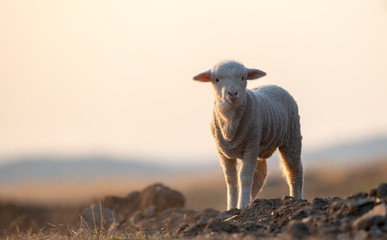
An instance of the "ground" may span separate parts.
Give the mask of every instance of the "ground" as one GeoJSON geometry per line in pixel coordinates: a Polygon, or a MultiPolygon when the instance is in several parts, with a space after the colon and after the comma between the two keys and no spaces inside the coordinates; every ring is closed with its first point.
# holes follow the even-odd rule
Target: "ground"
{"type": "Polygon", "coordinates": [[[25,221],[28,214],[44,214],[41,209],[23,209],[10,205],[1,205],[1,216],[3,225],[5,218],[14,212],[19,212],[19,219],[15,218],[1,233],[23,238],[23,230],[27,230],[25,234],[30,234],[28,238],[55,234],[53,238],[67,238],[77,239],[81,238],[110,239],[159,239],[164,238],[203,239],[290,239],[387,239],[387,183],[383,183],[367,192],[360,192],[344,198],[315,198],[311,201],[295,199],[287,196],[282,198],[270,199],[257,199],[242,209],[235,209],[221,212],[215,209],[210,208],[200,211],[184,208],[184,195],[161,184],[151,185],[141,191],[132,193],[125,197],[107,197],[101,202],[85,208],[81,213],[79,226],[48,225],[44,228],[40,228],[34,236],[33,230],[45,221],[35,223],[33,219],[25,221]]]}
{"type": "Polygon", "coordinates": [[[387,239],[387,217],[386,213],[387,197],[386,164],[384,160],[378,165],[356,168],[319,170],[314,172],[310,170],[305,174],[305,200],[297,200],[287,196],[287,186],[282,178],[271,175],[259,197],[244,208],[225,211],[225,186],[221,174],[208,178],[195,178],[195,186],[188,182],[168,182],[168,188],[165,183],[149,184],[127,194],[115,194],[79,203],[64,204],[32,203],[3,199],[0,203],[0,238],[17,239],[387,239]]]}

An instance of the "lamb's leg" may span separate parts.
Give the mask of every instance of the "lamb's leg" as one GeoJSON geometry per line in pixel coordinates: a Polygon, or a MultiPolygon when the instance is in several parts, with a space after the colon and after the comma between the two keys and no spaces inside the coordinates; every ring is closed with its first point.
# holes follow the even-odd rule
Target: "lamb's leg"
{"type": "Polygon", "coordinates": [[[260,191],[265,181],[267,173],[267,170],[266,159],[258,159],[258,162],[255,168],[253,176],[253,181],[251,193],[251,198],[252,200],[255,199],[255,198],[260,191]]]}
{"type": "Polygon", "coordinates": [[[297,199],[302,199],[303,191],[303,168],[301,160],[301,144],[296,146],[290,147],[284,146],[279,148],[280,152],[282,166],[288,182],[289,187],[290,195],[297,199]]]}
{"type": "Polygon", "coordinates": [[[237,163],[237,159],[234,159],[228,158],[220,154],[220,157],[223,169],[227,187],[227,210],[229,210],[237,207],[238,199],[238,188],[237,167],[236,169],[237,163]]]}
{"type": "Polygon", "coordinates": [[[255,168],[257,164],[257,158],[255,157],[243,157],[242,162],[239,173],[239,191],[238,208],[240,209],[247,205],[251,200],[251,191],[253,179],[253,175],[255,168]]]}

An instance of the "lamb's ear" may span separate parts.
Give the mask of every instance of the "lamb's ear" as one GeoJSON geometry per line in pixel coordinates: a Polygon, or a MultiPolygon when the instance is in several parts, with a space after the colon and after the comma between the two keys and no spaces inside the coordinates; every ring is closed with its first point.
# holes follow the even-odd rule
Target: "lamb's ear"
{"type": "Polygon", "coordinates": [[[265,76],[266,74],[266,73],[260,70],[256,69],[251,69],[247,68],[248,76],[247,74],[247,79],[253,80],[251,79],[257,79],[265,76]]]}
{"type": "Polygon", "coordinates": [[[209,70],[204,72],[203,72],[193,77],[193,80],[204,82],[210,82],[210,75],[211,71],[209,70]]]}

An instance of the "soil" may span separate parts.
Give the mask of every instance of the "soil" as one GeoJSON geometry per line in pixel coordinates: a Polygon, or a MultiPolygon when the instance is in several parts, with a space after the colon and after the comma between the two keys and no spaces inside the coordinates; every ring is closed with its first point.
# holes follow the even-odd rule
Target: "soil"
{"type": "Polygon", "coordinates": [[[303,239],[307,238],[330,239],[387,239],[387,184],[381,184],[368,193],[362,192],[349,196],[344,199],[336,198],[316,198],[311,202],[304,200],[297,200],[289,196],[278,199],[257,199],[242,209],[232,209],[228,211],[220,212],[214,209],[206,209],[202,211],[196,211],[183,208],[182,195],[160,184],[156,184],[147,188],[140,193],[136,194],[138,198],[134,199],[132,194],[127,197],[127,201],[116,198],[116,202],[110,198],[106,198],[102,205],[109,207],[117,213],[118,228],[129,232],[142,231],[149,235],[161,234],[188,238],[197,236],[222,239],[227,236],[234,235],[238,238],[290,238],[303,239]],[[138,202],[146,202],[138,210],[127,213],[129,201],[138,202]],[[153,194],[144,194],[144,192],[152,192],[153,194]],[[140,199],[144,195],[148,199],[140,199]],[[166,207],[165,202],[171,203],[166,207]],[[161,202],[159,197],[165,198],[161,202]]]}
{"type": "MultiPolygon", "coordinates": [[[[161,184],[154,184],[139,192],[134,192],[125,197],[106,197],[101,203],[85,208],[82,212],[82,226],[90,228],[115,228],[119,231],[133,233],[141,231],[144,235],[155,236],[167,236],[187,239],[191,238],[208,239],[253,239],[257,238],[272,239],[387,239],[387,183],[383,183],[369,192],[360,192],[342,199],[337,197],[329,198],[316,198],[311,201],[295,199],[287,196],[282,198],[272,199],[256,199],[242,209],[233,209],[222,212],[209,208],[202,211],[197,211],[184,208],[184,195],[161,184]]],[[[5,213],[11,211],[2,204],[0,226],[4,226],[5,213]]],[[[43,220],[34,222],[38,227],[43,220]]],[[[13,230],[8,225],[8,230],[13,230]]]]}

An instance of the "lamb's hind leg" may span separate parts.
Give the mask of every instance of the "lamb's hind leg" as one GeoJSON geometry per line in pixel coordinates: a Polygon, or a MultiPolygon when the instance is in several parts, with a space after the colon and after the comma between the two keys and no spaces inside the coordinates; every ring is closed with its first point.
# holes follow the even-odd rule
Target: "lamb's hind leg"
{"type": "Polygon", "coordinates": [[[258,162],[256,167],[255,168],[253,176],[253,181],[251,194],[251,198],[252,200],[255,199],[255,198],[260,191],[266,179],[267,171],[266,159],[258,159],[258,162]]]}
{"type": "Polygon", "coordinates": [[[290,195],[297,199],[302,199],[303,191],[303,168],[301,160],[301,143],[291,147],[287,146],[283,146],[279,148],[283,170],[287,178],[288,183],[290,192],[290,195]]]}

